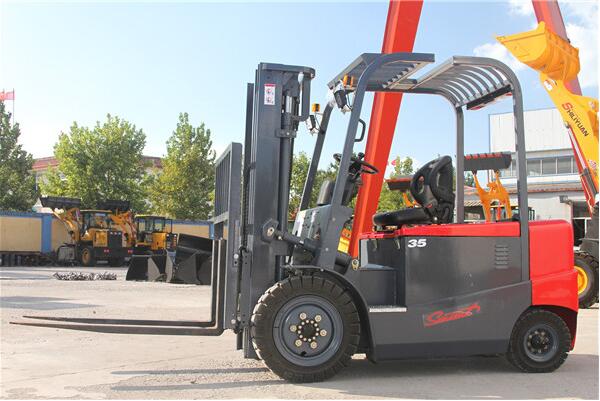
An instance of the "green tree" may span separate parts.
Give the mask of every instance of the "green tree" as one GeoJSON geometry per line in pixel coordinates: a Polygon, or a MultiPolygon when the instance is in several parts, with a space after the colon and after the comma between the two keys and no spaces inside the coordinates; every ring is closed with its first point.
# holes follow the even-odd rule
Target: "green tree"
{"type": "MultiPolygon", "coordinates": [[[[307,175],[310,164],[310,159],[305,152],[301,152],[297,155],[294,155],[292,167],[292,171],[290,183],[290,193],[288,213],[289,213],[289,218],[293,219],[299,207],[306,177],[307,175]]],[[[315,191],[314,189],[310,200],[314,197],[316,199],[315,191]]]]}
{"type": "Polygon", "coordinates": [[[150,199],[155,212],[175,218],[186,219],[208,219],[212,210],[212,204],[214,188],[214,173],[215,153],[212,149],[211,131],[202,123],[199,127],[193,127],[189,121],[188,113],[180,113],[177,127],[167,142],[167,154],[163,161],[163,170],[156,178],[151,188],[150,199]]]}
{"type": "Polygon", "coordinates": [[[147,209],[147,193],[146,189],[149,178],[145,172],[142,155],[146,137],[142,130],[126,121],[108,114],[105,123],[97,122],[93,128],[83,127],[74,122],[68,133],[61,133],[58,141],[54,147],[54,153],[59,166],[47,174],[41,182],[42,193],[49,195],[67,196],[81,198],[84,207],[95,207],[99,201],[109,199],[130,200],[135,211],[142,212],[147,209]]]}
{"type": "Polygon", "coordinates": [[[37,192],[35,186],[35,177],[31,172],[33,161],[32,155],[25,151],[18,142],[20,135],[19,123],[11,124],[11,113],[6,110],[4,103],[0,100],[0,209],[16,211],[29,211],[36,201],[37,197],[37,192]]]}
{"type": "MultiPolygon", "coordinates": [[[[305,152],[301,152],[297,155],[294,155],[292,169],[292,174],[290,184],[289,218],[294,219],[300,204],[306,178],[309,168],[311,160],[305,152]]],[[[309,203],[309,207],[315,207],[321,186],[324,180],[335,180],[337,172],[337,164],[331,163],[325,170],[319,169],[316,173],[309,203]]]]}
{"type": "Polygon", "coordinates": [[[467,186],[471,187],[475,187],[475,181],[474,176],[472,172],[466,172],[464,181],[464,185],[467,186]]]}
{"type": "MultiPolygon", "coordinates": [[[[404,206],[404,201],[400,191],[393,191],[389,189],[386,183],[384,183],[381,190],[378,208],[378,212],[387,211],[392,211],[400,209],[404,206]]],[[[403,159],[398,156],[395,160],[394,168],[389,178],[396,178],[405,175],[411,175],[414,173],[413,160],[409,156],[403,159]]]]}

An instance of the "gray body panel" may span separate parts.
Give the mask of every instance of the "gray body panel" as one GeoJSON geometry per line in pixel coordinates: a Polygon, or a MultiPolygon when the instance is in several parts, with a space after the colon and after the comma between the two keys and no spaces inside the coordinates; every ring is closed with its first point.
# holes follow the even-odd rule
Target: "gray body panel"
{"type": "Polygon", "coordinates": [[[506,351],[513,326],[521,313],[531,305],[531,282],[521,280],[521,260],[520,237],[420,237],[375,238],[361,240],[361,268],[348,277],[363,295],[368,307],[373,346],[370,357],[375,360],[418,357],[451,356],[502,353],[506,351]]]}
{"type": "Polygon", "coordinates": [[[371,355],[373,360],[381,360],[422,357],[463,356],[485,354],[506,353],[508,344],[513,327],[518,318],[531,305],[531,282],[522,282],[517,284],[440,300],[431,303],[408,306],[405,312],[389,312],[369,313],[374,348],[371,355]],[[432,325],[424,326],[426,317],[439,311],[445,314],[477,304],[480,311],[469,316],[432,325]]]}

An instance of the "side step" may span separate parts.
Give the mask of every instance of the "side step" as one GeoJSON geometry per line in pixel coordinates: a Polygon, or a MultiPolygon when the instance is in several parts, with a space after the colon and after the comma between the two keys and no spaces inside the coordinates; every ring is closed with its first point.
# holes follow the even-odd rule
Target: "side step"
{"type": "Polygon", "coordinates": [[[407,312],[407,308],[405,307],[398,306],[394,305],[376,305],[378,306],[373,306],[369,307],[369,313],[402,313],[407,312]]]}

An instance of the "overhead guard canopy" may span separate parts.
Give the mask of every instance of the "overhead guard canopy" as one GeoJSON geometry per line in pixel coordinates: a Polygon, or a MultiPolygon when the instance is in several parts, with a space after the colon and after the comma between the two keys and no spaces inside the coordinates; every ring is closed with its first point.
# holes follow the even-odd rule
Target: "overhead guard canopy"
{"type": "MultiPolygon", "coordinates": [[[[383,63],[368,79],[366,91],[438,94],[444,96],[456,107],[467,106],[468,109],[478,109],[501,97],[511,94],[511,86],[507,77],[496,65],[496,60],[480,58],[457,56],[452,57],[432,70],[415,79],[410,77],[426,65],[434,62],[434,55],[425,53],[405,53],[400,60],[395,60],[383,63]]],[[[355,89],[359,78],[372,61],[382,55],[377,53],[364,53],[351,63],[327,85],[332,89],[347,76],[346,82],[351,84],[344,85],[345,89],[351,91],[355,89]]]]}

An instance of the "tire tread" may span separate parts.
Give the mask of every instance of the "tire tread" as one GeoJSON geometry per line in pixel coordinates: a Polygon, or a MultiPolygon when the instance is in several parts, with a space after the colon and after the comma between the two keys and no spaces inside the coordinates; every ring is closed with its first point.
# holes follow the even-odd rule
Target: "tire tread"
{"type": "Polygon", "coordinates": [[[329,279],[315,274],[293,276],[274,284],[260,298],[254,309],[251,320],[251,335],[253,339],[253,345],[258,355],[272,372],[291,382],[303,383],[323,381],[333,376],[349,364],[353,354],[357,351],[360,338],[360,321],[357,309],[349,292],[329,279]],[[344,329],[349,331],[344,334],[340,349],[330,360],[318,366],[308,368],[291,364],[280,355],[274,345],[269,325],[270,319],[276,315],[278,308],[291,297],[303,294],[312,294],[324,296],[337,307],[345,322],[344,329]]]}

